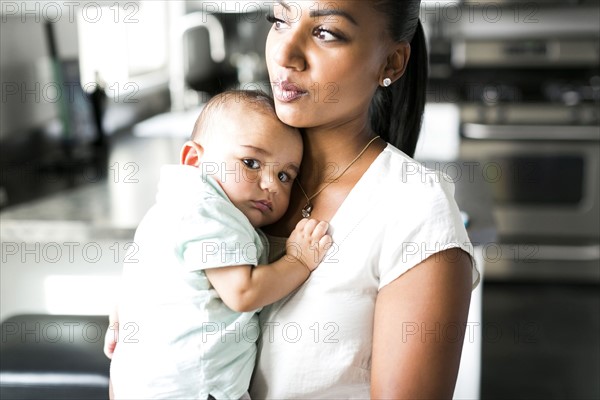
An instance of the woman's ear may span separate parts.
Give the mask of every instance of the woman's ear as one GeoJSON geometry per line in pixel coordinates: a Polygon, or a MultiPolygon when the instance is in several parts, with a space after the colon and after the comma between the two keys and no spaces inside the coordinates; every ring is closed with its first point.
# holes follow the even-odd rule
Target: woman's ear
{"type": "Polygon", "coordinates": [[[201,158],[204,151],[203,147],[199,144],[193,141],[187,141],[183,146],[181,152],[180,160],[181,164],[190,166],[199,167],[201,158]]]}
{"type": "Polygon", "coordinates": [[[395,43],[390,54],[388,55],[386,64],[380,78],[380,82],[389,77],[392,83],[401,78],[405,72],[407,67],[411,52],[411,46],[406,40],[401,42],[395,43]]]}

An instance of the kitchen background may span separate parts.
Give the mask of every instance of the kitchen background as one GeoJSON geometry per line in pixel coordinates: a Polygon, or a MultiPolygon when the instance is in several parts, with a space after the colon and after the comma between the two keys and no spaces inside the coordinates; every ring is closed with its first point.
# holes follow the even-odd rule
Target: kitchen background
{"type": "MultiPolygon", "coordinates": [[[[0,125],[1,342],[0,391],[2,398],[105,398],[107,363],[100,350],[122,263],[136,259],[131,242],[137,223],[153,202],[159,165],[174,162],[205,100],[228,87],[270,89],[264,61],[264,41],[270,27],[265,19],[271,2],[241,1],[110,1],[103,2],[0,1],[0,76],[1,80],[0,125]]],[[[600,80],[600,6],[598,1],[478,1],[423,1],[421,17],[427,32],[431,57],[431,75],[423,133],[415,158],[446,173],[456,186],[456,196],[485,275],[474,296],[456,398],[492,398],[600,399],[600,80]]]]}

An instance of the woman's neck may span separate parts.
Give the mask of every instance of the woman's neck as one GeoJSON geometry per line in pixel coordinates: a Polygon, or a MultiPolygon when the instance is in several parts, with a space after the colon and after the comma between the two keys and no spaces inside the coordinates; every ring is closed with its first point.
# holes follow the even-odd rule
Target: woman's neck
{"type": "Polygon", "coordinates": [[[343,126],[332,128],[312,128],[304,130],[304,152],[300,175],[302,184],[306,190],[313,191],[325,182],[335,178],[347,166],[353,161],[375,135],[371,129],[363,125],[361,126],[343,126]]]}
{"type": "Polygon", "coordinates": [[[347,125],[342,128],[334,129],[325,129],[321,128],[305,129],[303,133],[304,153],[299,179],[300,185],[293,185],[289,208],[284,217],[274,224],[268,227],[262,227],[269,233],[276,236],[287,237],[301,218],[303,208],[307,203],[306,196],[311,196],[310,201],[315,207],[311,217],[327,221],[331,220],[346,197],[360,178],[385,147],[386,143],[381,139],[374,141],[360,158],[340,177],[345,168],[355,159],[375,135],[370,129],[362,129],[347,125]],[[335,179],[335,184],[325,185],[335,179]],[[320,192],[325,186],[325,190],[320,192]]]}

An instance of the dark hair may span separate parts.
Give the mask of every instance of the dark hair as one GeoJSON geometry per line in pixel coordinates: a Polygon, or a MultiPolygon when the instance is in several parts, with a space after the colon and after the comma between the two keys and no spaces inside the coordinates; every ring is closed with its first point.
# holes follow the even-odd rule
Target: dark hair
{"type": "Polygon", "coordinates": [[[257,90],[227,90],[212,97],[203,108],[195,123],[193,131],[191,136],[191,140],[197,141],[210,131],[210,125],[214,116],[225,106],[229,105],[233,102],[250,106],[256,111],[271,115],[275,118],[277,117],[273,98],[263,91],[257,90]]]}
{"type": "Polygon", "coordinates": [[[428,77],[428,61],[426,40],[422,24],[419,18],[420,0],[374,0],[374,7],[388,17],[387,29],[394,41],[409,41],[411,48],[411,55],[406,69],[403,76],[389,87],[378,87],[370,106],[369,115],[372,129],[384,139],[410,156],[414,155],[421,127],[425,103],[426,89],[428,77]]]}

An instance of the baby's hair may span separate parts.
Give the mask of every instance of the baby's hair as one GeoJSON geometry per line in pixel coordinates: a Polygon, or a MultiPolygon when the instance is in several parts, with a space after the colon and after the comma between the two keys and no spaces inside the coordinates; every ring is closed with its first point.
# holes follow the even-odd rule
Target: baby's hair
{"type": "Polygon", "coordinates": [[[277,118],[274,101],[267,93],[259,90],[229,90],[216,95],[210,99],[204,107],[196,121],[191,137],[191,141],[200,142],[209,140],[210,133],[215,130],[213,128],[214,119],[221,111],[225,110],[233,104],[235,104],[252,107],[256,111],[271,115],[275,118],[277,118]]]}

